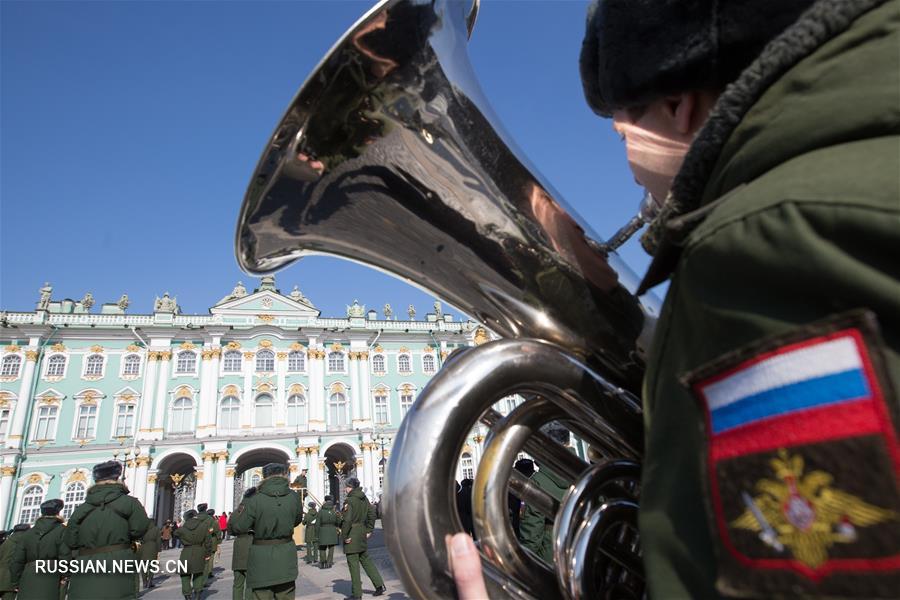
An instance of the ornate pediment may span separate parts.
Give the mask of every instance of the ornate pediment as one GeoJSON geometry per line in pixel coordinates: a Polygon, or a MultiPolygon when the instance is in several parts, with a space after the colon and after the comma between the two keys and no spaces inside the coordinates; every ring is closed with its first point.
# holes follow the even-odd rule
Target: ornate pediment
{"type": "Polygon", "coordinates": [[[321,312],[314,307],[310,301],[301,295],[285,296],[272,289],[266,288],[240,297],[226,297],[209,311],[214,315],[234,315],[245,316],[250,315],[266,317],[262,320],[266,322],[285,316],[296,317],[317,317],[321,312]]]}

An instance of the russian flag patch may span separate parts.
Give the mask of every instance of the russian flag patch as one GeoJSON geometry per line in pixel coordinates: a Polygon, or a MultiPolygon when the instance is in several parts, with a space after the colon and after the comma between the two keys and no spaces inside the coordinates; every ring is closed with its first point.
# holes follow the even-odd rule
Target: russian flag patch
{"type": "Polygon", "coordinates": [[[897,407],[881,356],[874,316],[858,313],[850,317],[839,318],[727,355],[684,378],[703,409],[707,442],[708,499],[719,540],[719,589],[743,594],[775,595],[822,594],[843,597],[894,597],[900,588],[900,449],[897,431],[897,407]]]}

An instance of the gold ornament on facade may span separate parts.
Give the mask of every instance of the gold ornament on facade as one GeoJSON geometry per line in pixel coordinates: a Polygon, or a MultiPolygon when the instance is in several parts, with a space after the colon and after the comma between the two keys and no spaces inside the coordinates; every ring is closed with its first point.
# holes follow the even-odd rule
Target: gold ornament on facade
{"type": "Polygon", "coordinates": [[[240,343],[236,341],[231,341],[226,345],[226,349],[230,350],[234,350],[242,348],[241,347],[240,343]]]}
{"type": "Polygon", "coordinates": [[[170,360],[172,356],[172,352],[168,351],[162,351],[160,352],[159,353],[159,360],[164,361],[168,361],[170,360]]]}
{"type": "Polygon", "coordinates": [[[479,444],[484,440],[484,436],[480,434],[476,434],[473,436],[473,440],[477,443],[479,444]]]}
{"type": "Polygon", "coordinates": [[[26,350],[25,352],[26,360],[32,362],[36,362],[38,358],[38,352],[34,350],[26,350]]]}
{"type": "Polygon", "coordinates": [[[362,467],[364,463],[363,459],[361,458],[357,458],[356,463],[356,464],[358,467],[362,467]]]}
{"type": "Polygon", "coordinates": [[[142,466],[147,466],[149,467],[152,462],[152,459],[148,456],[141,456],[136,459],[136,462],[139,467],[142,466]]]}
{"type": "Polygon", "coordinates": [[[205,451],[201,454],[201,458],[204,462],[213,460],[215,456],[215,452],[209,451],[205,451]]]}
{"type": "Polygon", "coordinates": [[[212,352],[209,350],[204,350],[202,351],[201,352],[201,360],[210,360],[212,357],[212,352]]]}
{"type": "Polygon", "coordinates": [[[342,382],[336,382],[331,385],[329,389],[332,394],[337,393],[342,393],[346,391],[346,388],[342,382]]]}
{"type": "Polygon", "coordinates": [[[408,353],[410,352],[408,347],[404,346],[401,346],[398,352],[401,354],[408,353]]]}
{"type": "Polygon", "coordinates": [[[104,348],[102,346],[98,345],[94,345],[90,347],[90,351],[93,353],[100,353],[104,352],[104,348]]]}
{"type": "Polygon", "coordinates": [[[251,360],[255,357],[255,353],[251,351],[245,351],[242,356],[246,359],[251,360]]]}
{"type": "Polygon", "coordinates": [[[402,393],[405,394],[409,394],[413,393],[414,389],[412,385],[407,383],[405,383],[399,388],[402,393]]]}
{"type": "Polygon", "coordinates": [[[262,382],[264,383],[260,383],[257,387],[257,391],[260,392],[270,392],[273,390],[273,386],[266,382],[262,382]]]}
{"type": "Polygon", "coordinates": [[[429,354],[434,353],[435,350],[436,349],[429,345],[426,345],[423,349],[423,353],[427,353],[429,354]]]}
{"type": "Polygon", "coordinates": [[[126,393],[119,396],[118,399],[120,403],[133,403],[135,400],[135,395],[131,393],[126,393]]]}
{"type": "Polygon", "coordinates": [[[358,353],[359,357],[359,360],[363,361],[368,359],[369,355],[368,351],[363,351],[358,353]]]}
{"type": "Polygon", "coordinates": [[[335,352],[339,352],[343,351],[344,347],[343,346],[340,342],[335,342],[330,346],[330,350],[335,352]]]}
{"type": "Polygon", "coordinates": [[[344,468],[347,464],[343,461],[336,461],[332,463],[334,467],[337,472],[343,472],[344,468]]]}
{"type": "Polygon", "coordinates": [[[148,484],[156,484],[158,476],[155,474],[150,474],[147,476],[147,480],[148,484]]]}
{"type": "Polygon", "coordinates": [[[95,404],[97,399],[96,394],[92,391],[85,391],[80,397],[82,404],[95,404]]]}
{"type": "Polygon", "coordinates": [[[19,352],[20,348],[16,345],[13,344],[6,346],[5,351],[7,353],[14,353],[19,352]]]}
{"type": "Polygon", "coordinates": [[[70,484],[76,482],[86,482],[86,476],[84,471],[79,470],[75,470],[69,477],[65,483],[70,484]]]}
{"type": "Polygon", "coordinates": [[[232,384],[225,387],[223,391],[223,396],[235,395],[239,395],[239,388],[235,385],[232,384]]]}
{"type": "Polygon", "coordinates": [[[128,468],[133,468],[135,467],[135,463],[134,460],[128,460],[126,464],[128,468]]]}
{"type": "Polygon", "coordinates": [[[441,351],[440,354],[441,359],[444,360],[446,359],[449,354],[449,352],[445,351],[441,351]]]}
{"type": "Polygon", "coordinates": [[[147,353],[147,358],[149,362],[154,362],[158,360],[159,358],[159,352],[157,351],[151,351],[147,353]]]}
{"type": "Polygon", "coordinates": [[[266,339],[259,341],[259,347],[264,348],[271,348],[273,344],[270,340],[266,339]]]}
{"type": "Polygon", "coordinates": [[[352,351],[348,353],[348,357],[350,361],[356,361],[358,358],[358,353],[352,351]]]}
{"type": "Polygon", "coordinates": [[[180,346],[181,349],[188,350],[192,350],[196,348],[196,346],[192,343],[188,341],[184,341],[180,346]]]}
{"type": "Polygon", "coordinates": [[[135,344],[131,344],[126,347],[126,351],[131,352],[139,352],[141,348],[135,344]]]}
{"type": "Polygon", "coordinates": [[[461,455],[466,453],[471,454],[473,453],[473,450],[471,446],[467,443],[468,444],[465,444],[461,452],[461,455]]]}
{"type": "Polygon", "coordinates": [[[198,481],[203,479],[204,473],[200,471],[199,471],[195,473],[195,477],[198,481]]]}
{"type": "Polygon", "coordinates": [[[215,458],[218,460],[227,460],[229,455],[228,450],[223,450],[225,451],[219,451],[215,453],[215,458]]]}
{"type": "Polygon", "coordinates": [[[186,475],[176,473],[172,473],[170,477],[174,486],[177,487],[180,485],[185,476],[186,475]]]}
{"type": "Polygon", "coordinates": [[[291,344],[290,349],[293,351],[302,351],[304,348],[304,346],[298,342],[295,342],[291,344]]]}
{"type": "Polygon", "coordinates": [[[302,384],[296,383],[291,385],[288,391],[289,395],[301,395],[305,394],[305,390],[302,384]]]}
{"type": "Polygon", "coordinates": [[[175,390],[175,398],[186,397],[190,398],[193,397],[193,391],[187,386],[181,386],[175,390]]]}
{"type": "Polygon", "coordinates": [[[272,315],[268,314],[261,314],[257,315],[258,320],[259,320],[265,323],[270,323],[276,318],[272,315]]]}
{"type": "Polygon", "coordinates": [[[225,469],[225,476],[228,478],[232,478],[234,477],[236,472],[235,468],[229,467],[225,469]]]}
{"type": "Polygon", "coordinates": [[[373,349],[373,352],[378,353],[383,353],[384,351],[383,347],[379,344],[380,345],[376,345],[373,349]]]}
{"type": "Polygon", "coordinates": [[[30,484],[41,484],[43,483],[43,479],[40,474],[34,473],[28,477],[27,482],[30,484]]]}
{"type": "MultiPolygon", "coordinates": [[[[51,346],[51,351],[56,352],[64,352],[66,351],[66,347],[62,343],[58,342],[51,346]]],[[[128,347],[131,348],[131,346],[128,347]]]]}
{"type": "Polygon", "coordinates": [[[287,359],[288,353],[286,352],[276,352],[276,357],[279,361],[283,361],[287,359]]]}
{"type": "Polygon", "coordinates": [[[0,476],[5,477],[10,476],[14,476],[16,472],[16,467],[10,466],[2,466],[0,469],[0,476]]]}

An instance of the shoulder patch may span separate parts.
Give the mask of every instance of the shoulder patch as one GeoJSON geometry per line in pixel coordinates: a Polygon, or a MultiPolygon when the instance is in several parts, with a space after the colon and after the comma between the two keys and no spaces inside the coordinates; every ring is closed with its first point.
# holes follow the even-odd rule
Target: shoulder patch
{"type": "Polygon", "coordinates": [[[727,355],[683,378],[694,394],[705,415],[708,502],[713,531],[717,531],[718,589],[726,595],[773,596],[822,595],[855,598],[893,597],[900,586],[900,452],[896,398],[881,356],[881,343],[873,315],[859,312],[829,320],[727,355]]]}

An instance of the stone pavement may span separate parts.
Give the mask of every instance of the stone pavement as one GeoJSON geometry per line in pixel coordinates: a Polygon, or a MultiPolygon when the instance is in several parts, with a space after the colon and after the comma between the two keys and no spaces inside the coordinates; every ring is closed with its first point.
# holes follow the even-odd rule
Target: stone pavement
{"type": "MultiPolygon", "coordinates": [[[[295,597],[312,600],[331,600],[348,597],[351,592],[351,583],[345,556],[339,546],[335,548],[333,568],[322,570],[302,561],[305,552],[302,548],[298,553],[299,569],[295,597]]],[[[380,520],[368,545],[368,551],[385,581],[387,592],[379,598],[394,600],[409,599],[396,573],[384,542],[380,520]]],[[[213,573],[215,577],[203,596],[204,600],[232,600],[233,574],[231,570],[232,539],[220,544],[220,550],[213,573]]],[[[140,600],[183,600],[179,576],[160,574],[155,577],[156,588],[141,592],[140,600]]],[[[177,560],[180,550],[167,550],[160,553],[160,564],[163,569],[166,560],[177,560]]],[[[362,570],[363,598],[370,598],[374,588],[362,570]]]]}

